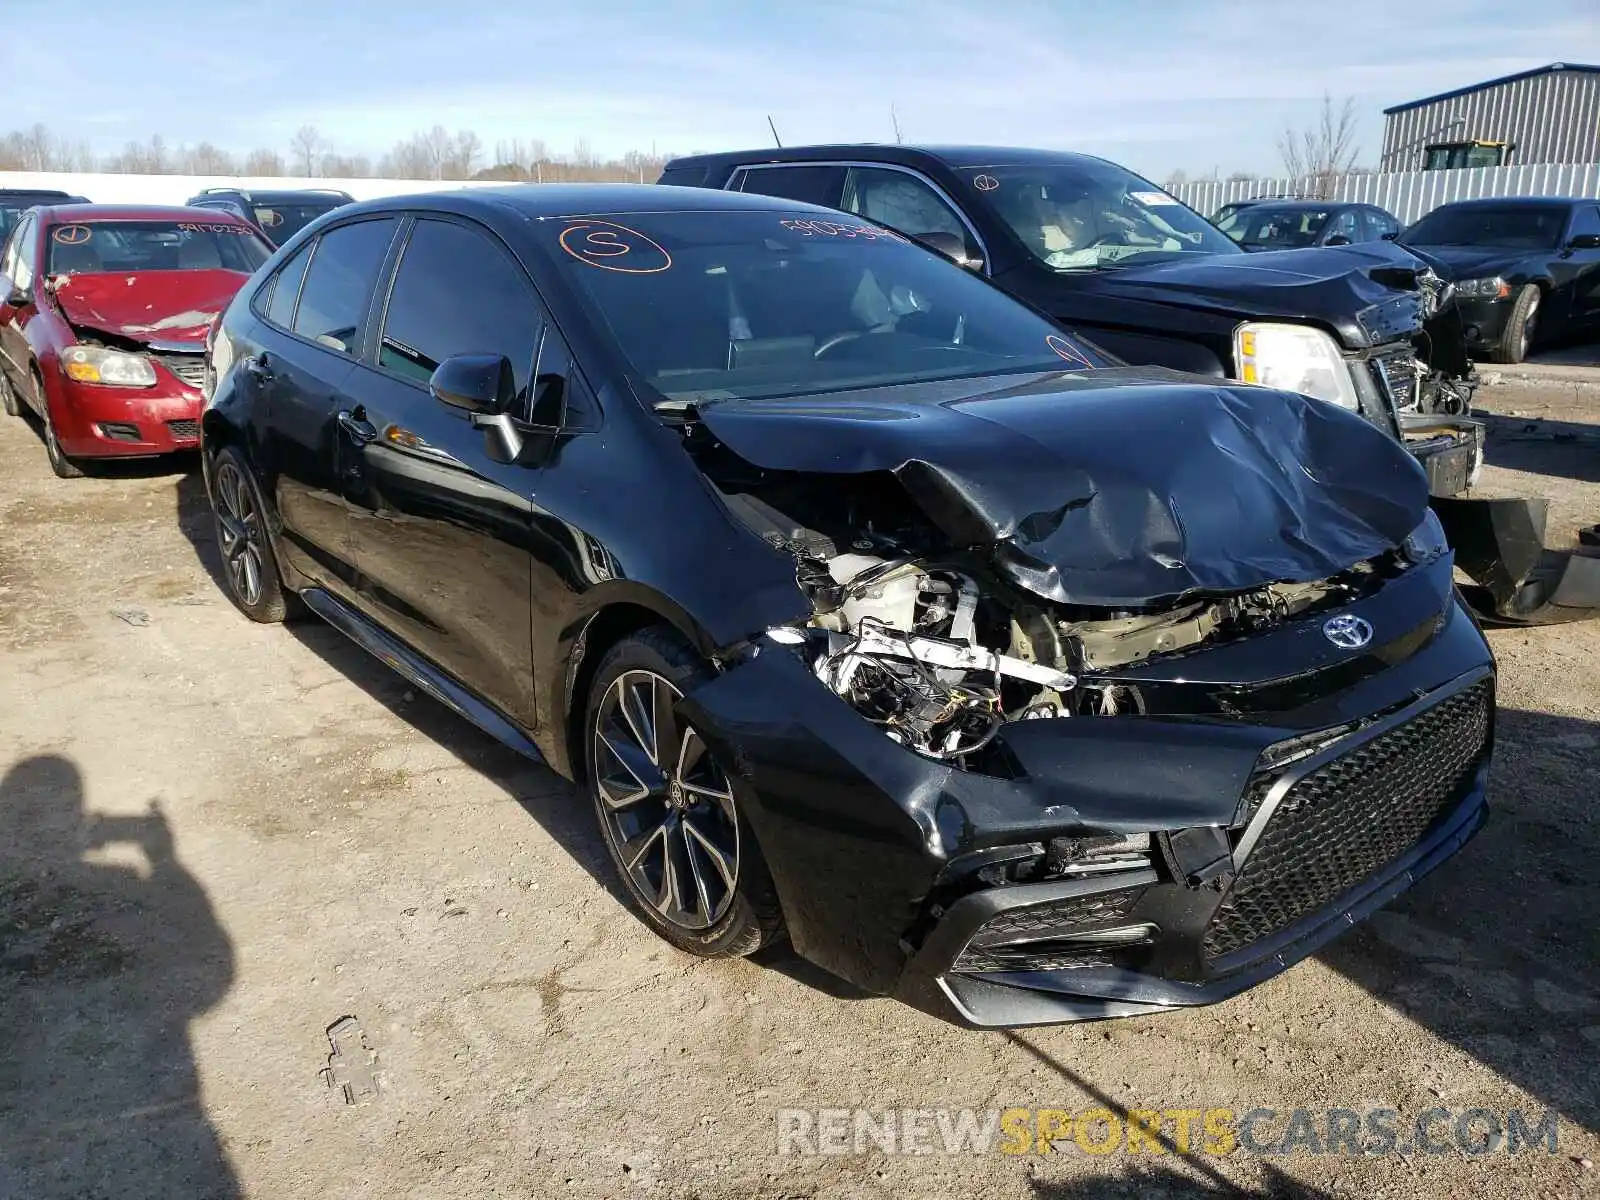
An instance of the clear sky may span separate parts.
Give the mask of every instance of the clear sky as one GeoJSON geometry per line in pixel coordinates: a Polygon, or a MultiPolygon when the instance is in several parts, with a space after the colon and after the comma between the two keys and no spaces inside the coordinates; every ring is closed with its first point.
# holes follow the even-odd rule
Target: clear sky
{"type": "Polygon", "coordinates": [[[489,151],[499,139],[540,137],[554,154],[569,152],[579,137],[607,158],[630,149],[688,152],[769,144],[768,113],[786,142],[893,139],[892,105],[907,140],[1022,144],[1100,153],[1160,179],[1172,170],[1276,170],[1275,136],[1286,122],[1309,122],[1324,91],[1357,99],[1362,162],[1376,161],[1384,106],[1556,60],[1600,63],[1600,0],[1498,1],[1306,0],[808,0],[804,3],[613,0],[603,5],[545,0],[210,0],[75,0],[61,4],[0,0],[0,72],[8,99],[1,127],[39,122],[104,154],[159,131],[171,145],[209,140],[234,153],[264,145],[285,152],[294,129],[311,122],[339,153],[379,156],[397,140],[437,123],[476,130],[489,151]]]}

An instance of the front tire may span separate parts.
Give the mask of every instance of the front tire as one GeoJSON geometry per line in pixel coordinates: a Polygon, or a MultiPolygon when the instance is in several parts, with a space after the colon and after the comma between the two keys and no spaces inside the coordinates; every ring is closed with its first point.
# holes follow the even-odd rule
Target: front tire
{"type": "Polygon", "coordinates": [[[14,417],[23,415],[19,398],[9,379],[0,368],[0,407],[6,415],[14,417]]]}
{"type": "Polygon", "coordinates": [[[222,561],[225,588],[231,600],[249,619],[262,623],[282,623],[290,613],[292,603],[298,599],[284,588],[267,532],[266,509],[249,464],[233,447],[224,447],[213,460],[209,493],[213,510],[217,542],[222,561]]]}
{"type": "Polygon", "coordinates": [[[626,890],[643,920],[662,938],[682,950],[703,957],[736,957],[752,954],[783,934],[781,909],[761,852],[738,805],[729,778],[698,733],[671,711],[677,699],[713,674],[681,637],[665,627],[651,627],[621,641],[603,659],[588,695],[584,726],[587,785],[607,849],[626,890]]]}
{"type": "Polygon", "coordinates": [[[81,478],[85,473],[75,460],[68,457],[61,447],[46,403],[43,425],[45,445],[48,460],[53,472],[58,478],[67,479],[81,478]]]}
{"type": "Polygon", "coordinates": [[[1517,364],[1525,360],[1534,343],[1542,297],[1537,284],[1526,284],[1517,294],[1499,340],[1493,349],[1492,356],[1498,363],[1517,364]]]}

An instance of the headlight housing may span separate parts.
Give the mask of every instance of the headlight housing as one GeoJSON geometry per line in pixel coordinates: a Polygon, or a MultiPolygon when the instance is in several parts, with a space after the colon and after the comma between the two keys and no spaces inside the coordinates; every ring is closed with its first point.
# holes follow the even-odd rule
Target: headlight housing
{"type": "Polygon", "coordinates": [[[1429,507],[1422,522],[1408,535],[1403,544],[1403,552],[1410,562],[1420,565],[1435,561],[1450,551],[1442,525],[1433,510],[1429,507]]]}
{"type": "Polygon", "coordinates": [[[68,378],[79,383],[121,387],[153,387],[158,380],[153,365],[147,356],[88,345],[73,345],[60,354],[61,369],[68,378]]]}
{"type": "Polygon", "coordinates": [[[1358,400],[1349,367],[1332,338],[1322,331],[1303,326],[1277,323],[1244,323],[1237,328],[1234,339],[1235,355],[1242,381],[1307,395],[1355,411],[1358,407],[1358,400]]]}
{"type": "Polygon", "coordinates": [[[1455,286],[1457,295],[1462,297],[1486,299],[1507,299],[1511,294],[1511,285],[1503,277],[1493,276],[1462,281],[1458,281],[1455,286]]]}

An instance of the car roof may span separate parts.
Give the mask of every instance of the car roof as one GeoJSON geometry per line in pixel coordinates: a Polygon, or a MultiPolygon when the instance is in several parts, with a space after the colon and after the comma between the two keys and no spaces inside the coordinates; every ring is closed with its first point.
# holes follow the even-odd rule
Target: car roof
{"type": "Polygon", "coordinates": [[[358,203],[340,211],[354,215],[405,208],[468,212],[494,206],[533,219],[550,217],[708,211],[812,211],[837,215],[835,211],[807,203],[749,193],[666,185],[614,183],[518,184],[386,197],[358,203]]]}
{"type": "Polygon", "coordinates": [[[681,157],[668,161],[667,167],[730,165],[765,162],[812,161],[839,159],[878,161],[911,166],[931,160],[956,168],[983,166],[1034,165],[1107,161],[1093,156],[1067,151],[1002,146],[876,143],[853,143],[771,148],[681,157]]]}
{"type": "Polygon", "coordinates": [[[221,198],[247,198],[252,200],[280,201],[284,199],[320,198],[332,201],[341,200],[349,201],[350,193],[336,189],[312,188],[289,189],[226,188],[205,189],[192,197],[192,201],[221,198]]]}
{"type": "Polygon", "coordinates": [[[1560,196],[1500,196],[1454,201],[1436,207],[1429,213],[1447,209],[1477,209],[1481,208],[1504,209],[1537,209],[1597,203],[1595,198],[1560,196]]]}
{"type": "Polygon", "coordinates": [[[88,221],[148,220],[157,221],[163,220],[249,225],[233,214],[218,210],[180,206],[124,205],[84,203],[42,206],[41,213],[47,223],[76,223],[88,221]]]}

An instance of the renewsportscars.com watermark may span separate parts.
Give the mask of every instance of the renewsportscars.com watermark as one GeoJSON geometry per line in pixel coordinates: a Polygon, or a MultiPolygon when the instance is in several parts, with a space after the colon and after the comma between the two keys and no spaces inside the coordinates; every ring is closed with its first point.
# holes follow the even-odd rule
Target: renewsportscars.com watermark
{"type": "Polygon", "coordinates": [[[1470,1156],[1529,1151],[1557,1154],[1560,1127],[1554,1110],[1536,1116],[1519,1110],[1429,1108],[1407,1121],[1397,1109],[1297,1108],[1292,1110],[1212,1108],[1113,1109],[1096,1107],[1077,1110],[1048,1108],[950,1109],[785,1108],[776,1111],[776,1150],[779,1155],[852,1155],[876,1151],[900,1155],[1026,1155],[1056,1152],[1230,1155],[1237,1152],[1271,1156],[1312,1155],[1464,1154],[1470,1156]]]}

